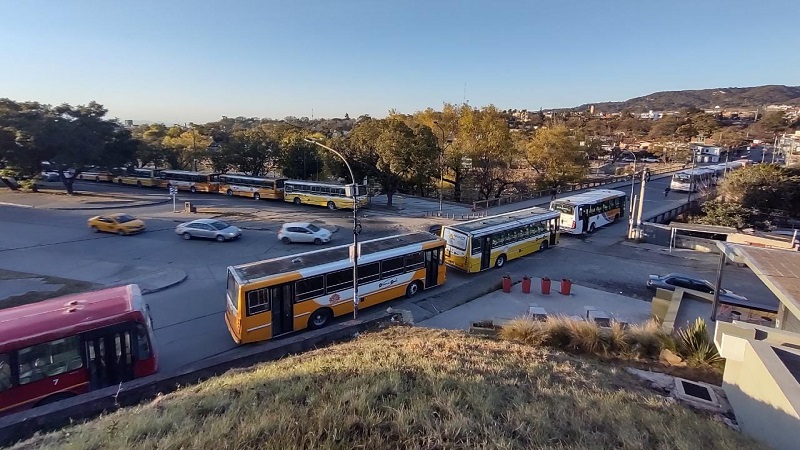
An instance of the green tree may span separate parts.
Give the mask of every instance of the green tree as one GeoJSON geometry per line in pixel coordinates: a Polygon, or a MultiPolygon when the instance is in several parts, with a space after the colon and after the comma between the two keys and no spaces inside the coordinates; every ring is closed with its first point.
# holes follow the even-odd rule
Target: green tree
{"type": "Polygon", "coordinates": [[[753,210],[745,207],[738,203],[734,202],[729,202],[719,199],[714,199],[704,203],[702,207],[702,215],[692,217],[690,222],[695,223],[709,225],[732,227],[739,229],[745,228],[751,226],[753,219],[753,210]]]}
{"type": "Polygon", "coordinates": [[[281,149],[280,164],[284,176],[295,179],[307,180],[308,179],[318,177],[325,165],[324,159],[320,155],[319,147],[306,141],[299,135],[293,135],[282,144],[281,149]]]}
{"type": "Polygon", "coordinates": [[[460,110],[458,138],[472,167],[468,172],[478,189],[479,198],[487,199],[492,196],[499,197],[506,188],[513,183],[510,177],[510,169],[514,155],[514,146],[506,120],[497,108],[491,105],[480,109],[474,109],[465,104],[460,110]]]}
{"type": "Polygon", "coordinates": [[[163,147],[168,150],[169,161],[173,169],[182,169],[193,170],[209,158],[208,146],[212,143],[211,137],[204,135],[196,130],[193,123],[188,127],[174,126],[168,129],[165,136],[162,141],[163,147]]]}
{"type": "Polygon", "coordinates": [[[719,124],[714,116],[704,113],[695,113],[688,118],[694,130],[699,133],[707,137],[712,135],[719,128],[719,124]]]}
{"type": "Polygon", "coordinates": [[[745,208],[764,210],[784,210],[796,215],[800,208],[800,175],[796,169],[790,169],[770,164],[762,164],[750,166],[728,173],[720,185],[719,192],[724,200],[738,204],[745,208]]]}
{"type": "Polygon", "coordinates": [[[531,139],[524,141],[522,150],[526,156],[530,165],[537,173],[539,177],[539,183],[541,187],[557,187],[582,180],[587,173],[589,164],[584,151],[570,134],[569,130],[561,125],[553,128],[539,128],[531,139]]]}

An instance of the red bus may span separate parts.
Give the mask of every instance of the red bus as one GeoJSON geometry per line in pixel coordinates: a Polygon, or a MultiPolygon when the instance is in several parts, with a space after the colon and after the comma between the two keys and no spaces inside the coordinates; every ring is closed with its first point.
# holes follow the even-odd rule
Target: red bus
{"type": "Polygon", "coordinates": [[[155,373],[157,369],[157,357],[149,308],[144,302],[139,287],[134,284],[61,297],[21,306],[0,310],[0,416],[57,401],[96,389],[110,386],[155,373]]]}

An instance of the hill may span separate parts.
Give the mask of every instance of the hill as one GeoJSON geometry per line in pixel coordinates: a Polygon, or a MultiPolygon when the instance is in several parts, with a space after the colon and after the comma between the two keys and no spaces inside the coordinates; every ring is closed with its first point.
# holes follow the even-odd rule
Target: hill
{"type": "Polygon", "coordinates": [[[761,448],[756,444],[721,424],[644,389],[625,372],[603,364],[536,347],[472,337],[460,332],[398,327],[370,334],[349,342],[224,375],[159,398],[145,405],[118,411],[102,418],[18,443],[14,448],[128,449],[177,448],[206,449],[235,448],[343,448],[552,448],[703,449],[761,448]]]}
{"type": "MultiPolygon", "coordinates": [[[[766,85],[765,86],[738,88],[721,88],[697,90],[671,91],[656,92],[649,95],[634,98],[621,102],[609,102],[593,103],[596,112],[617,112],[627,109],[633,112],[660,111],[672,111],[690,107],[702,109],[709,109],[718,106],[722,108],[753,108],[773,104],[781,104],[800,105],[800,86],[766,85]]],[[[572,109],[581,111],[587,109],[591,104],[585,104],[572,109]]]]}

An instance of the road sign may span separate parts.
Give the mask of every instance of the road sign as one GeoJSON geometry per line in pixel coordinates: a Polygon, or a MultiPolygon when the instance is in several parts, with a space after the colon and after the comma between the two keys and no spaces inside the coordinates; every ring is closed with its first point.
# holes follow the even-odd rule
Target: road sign
{"type": "Polygon", "coordinates": [[[178,191],[177,187],[173,186],[169,186],[169,192],[172,197],[173,201],[173,212],[177,212],[176,205],[176,196],[178,191]]]}

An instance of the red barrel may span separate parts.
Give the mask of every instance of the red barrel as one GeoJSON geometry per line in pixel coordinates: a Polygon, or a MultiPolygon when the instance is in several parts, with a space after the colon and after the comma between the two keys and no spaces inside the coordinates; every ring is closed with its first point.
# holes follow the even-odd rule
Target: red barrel
{"type": "Polygon", "coordinates": [[[529,277],[525,276],[522,281],[522,292],[528,294],[531,292],[531,280],[529,277]]]}
{"type": "Polygon", "coordinates": [[[541,290],[542,294],[548,295],[550,294],[551,284],[551,280],[547,277],[545,277],[541,279],[541,290]]]}
{"type": "Polygon", "coordinates": [[[502,286],[503,292],[508,293],[512,292],[511,291],[512,282],[510,276],[506,275],[504,275],[502,281],[502,286]]]}
{"type": "Polygon", "coordinates": [[[563,295],[570,295],[571,285],[571,280],[564,278],[561,281],[561,289],[560,293],[563,295]]]}

